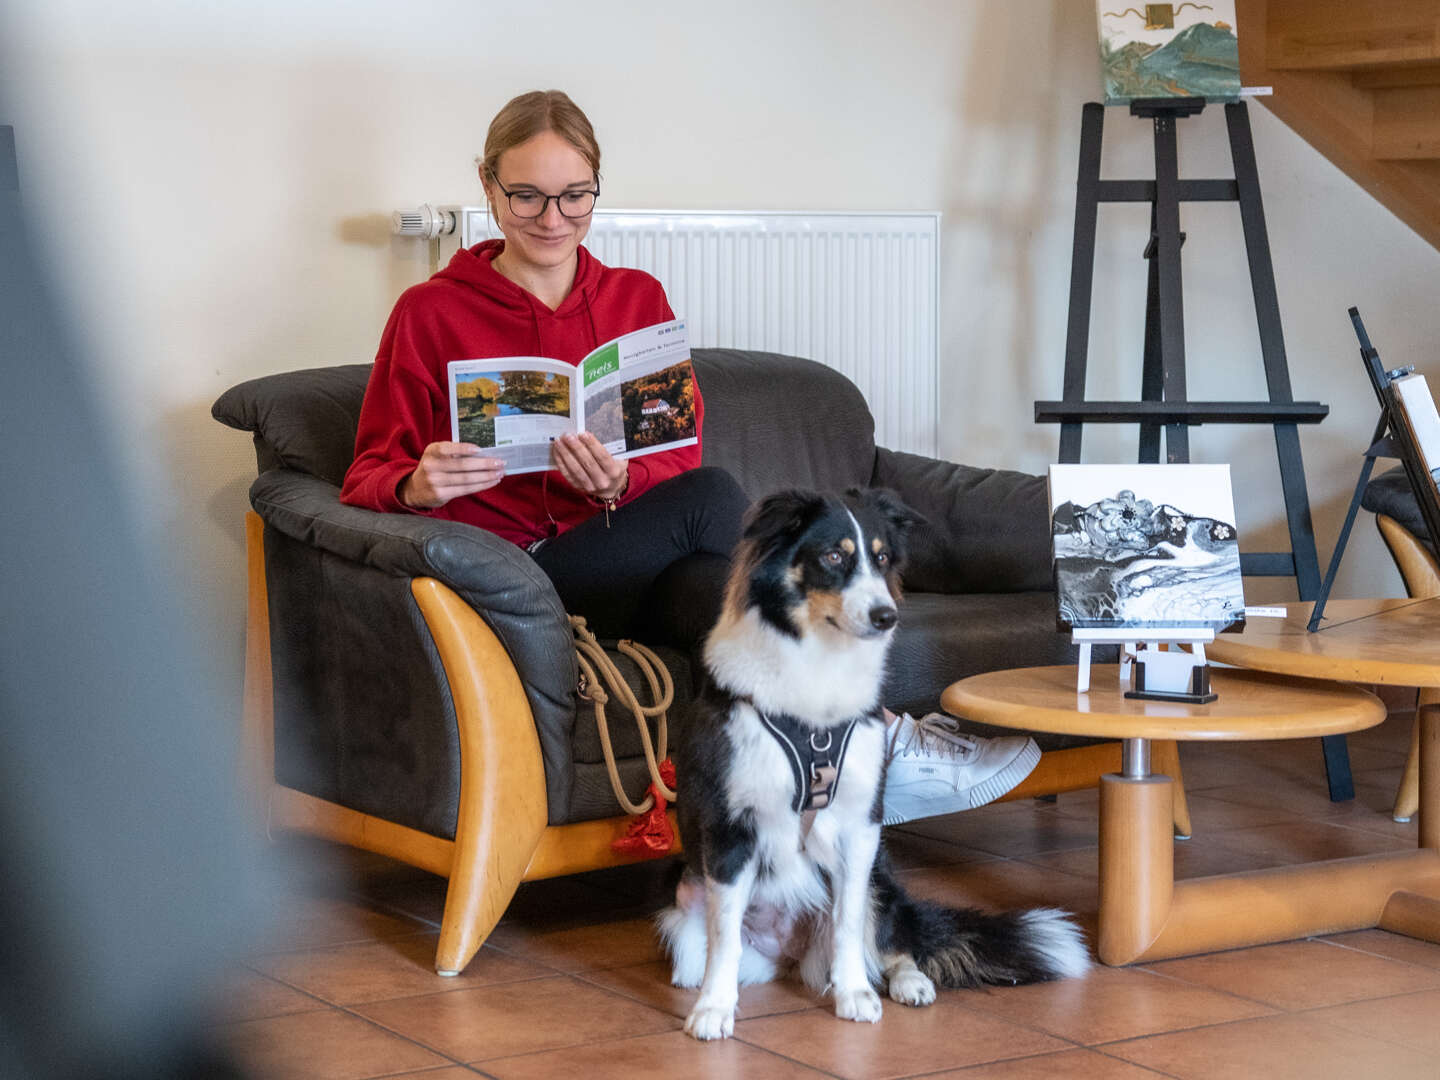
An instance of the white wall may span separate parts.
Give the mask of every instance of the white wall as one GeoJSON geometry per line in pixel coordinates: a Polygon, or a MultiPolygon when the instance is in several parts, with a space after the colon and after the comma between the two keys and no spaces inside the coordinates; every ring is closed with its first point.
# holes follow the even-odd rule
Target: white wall
{"type": "MultiPolygon", "coordinates": [[[[565,87],[593,117],[603,145],[606,205],[687,208],[936,209],[944,211],[942,453],[956,461],[1040,471],[1054,456],[1058,431],[1031,423],[1032,400],[1060,396],[1080,106],[1100,92],[1092,5],[1084,0],[896,0],[735,0],[727,5],[539,0],[527,5],[362,0],[296,5],[276,0],[220,5],[53,0],[8,7],[0,47],[0,121],[16,124],[24,198],[46,234],[57,274],[102,367],[97,380],[122,418],[119,451],[132,469],[157,541],[177,546],[204,604],[239,637],[243,610],[242,516],[254,463],[248,439],[211,421],[209,403],[234,382],[274,371],[370,359],[393,298],[426,272],[423,249],[388,236],[389,211],[423,201],[475,201],[473,162],[491,114],[516,91],[565,87]]],[[[1295,396],[1329,402],[1332,417],[1303,437],[1322,560],[1328,557],[1376,412],[1344,309],[1358,303],[1387,362],[1415,362],[1438,382],[1440,256],[1258,106],[1252,110],[1295,396]]],[[[1183,210],[1191,397],[1262,398],[1264,386],[1236,209],[1217,205],[1183,210]]],[[[1102,209],[1092,340],[1091,397],[1137,397],[1143,320],[1145,210],[1102,209]]],[[[1235,463],[1241,535],[1273,546],[1284,542],[1278,475],[1269,431],[1203,430],[1191,435],[1194,460],[1235,463]]],[[[1368,520],[1361,520],[1338,586],[1338,594],[1399,594],[1400,584],[1368,520]]],[[[1181,123],[1181,175],[1222,175],[1230,169],[1222,114],[1214,110],[1181,123]]],[[[1151,153],[1148,126],[1112,109],[1107,115],[1106,176],[1149,176],[1151,153]]],[[[1087,435],[1086,460],[1134,460],[1134,428],[1087,435]]],[[[1281,582],[1253,583],[1252,600],[1287,595],[1281,582]]]]}

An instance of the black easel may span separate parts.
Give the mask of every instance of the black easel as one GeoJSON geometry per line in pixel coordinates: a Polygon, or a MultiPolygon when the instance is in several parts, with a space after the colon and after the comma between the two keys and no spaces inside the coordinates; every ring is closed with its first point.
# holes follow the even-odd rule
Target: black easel
{"type": "Polygon", "coordinates": [[[1364,454],[1364,461],[1348,511],[1308,625],[1308,630],[1314,632],[1319,629],[1325,606],[1345,549],[1367,484],[1377,457],[1396,458],[1401,461],[1420,509],[1433,545],[1440,545],[1440,505],[1428,494],[1430,487],[1423,474],[1424,458],[1409,428],[1397,413],[1390,382],[1413,371],[1413,365],[1386,371],[1369,338],[1357,308],[1351,307],[1348,311],[1359,342],[1361,358],[1379,402],[1381,412],[1369,447],[1364,454]]]}
{"type": "MultiPolygon", "coordinates": [[[[1181,180],[1178,175],[1176,122],[1205,108],[1203,98],[1135,100],[1129,112],[1154,121],[1155,180],[1100,180],[1104,106],[1092,102],[1083,106],[1063,400],[1035,402],[1035,421],[1061,424],[1059,462],[1079,463],[1085,423],[1139,423],[1138,462],[1159,463],[1162,427],[1168,464],[1189,462],[1188,427],[1207,423],[1270,424],[1274,430],[1291,545],[1290,552],[1242,553],[1242,573],[1253,576],[1294,576],[1301,601],[1316,598],[1321,582],[1298,434],[1300,423],[1319,423],[1328,413],[1328,405],[1293,400],[1247,107],[1243,102],[1224,105],[1235,179],[1181,180]],[[1240,208],[1269,401],[1190,401],[1187,397],[1181,264],[1180,202],[1236,201],[1240,208]],[[1150,202],[1151,234],[1143,256],[1149,260],[1141,401],[1085,401],[1085,387],[1098,205],[1103,202],[1150,202]]],[[[1353,799],[1353,786],[1344,736],[1321,739],[1332,801],[1353,799]]]]}

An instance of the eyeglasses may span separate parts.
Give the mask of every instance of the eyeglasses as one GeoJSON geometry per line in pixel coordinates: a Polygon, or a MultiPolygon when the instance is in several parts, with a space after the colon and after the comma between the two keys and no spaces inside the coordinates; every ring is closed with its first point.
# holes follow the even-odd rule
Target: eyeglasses
{"type": "Polygon", "coordinates": [[[599,192],[598,181],[595,190],[574,190],[555,195],[548,195],[533,189],[506,190],[495,177],[495,182],[505,196],[511,213],[520,219],[534,219],[543,216],[553,199],[562,216],[572,219],[582,218],[592,214],[599,192]]]}

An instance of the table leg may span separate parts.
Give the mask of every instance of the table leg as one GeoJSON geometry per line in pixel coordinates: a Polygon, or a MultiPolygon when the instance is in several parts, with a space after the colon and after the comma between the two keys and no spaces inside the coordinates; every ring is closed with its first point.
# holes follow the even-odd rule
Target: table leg
{"type": "Polygon", "coordinates": [[[1173,781],[1167,776],[1149,773],[1149,740],[1129,739],[1122,741],[1122,773],[1106,775],[1100,781],[1099,840],[1099,957],[1107,964],[1127,964],[1147,950],[1163,928],[1170,912],[1173,889],[1173,781]]]}
{"type": "Polygon", "coordinates": [[[1440,702],[1424,700],[1428,695],[1423,695],[1417,710],[1419,777],[1419,843],[1422,848],[1435,849],[1440,848],[1440,702]]]}

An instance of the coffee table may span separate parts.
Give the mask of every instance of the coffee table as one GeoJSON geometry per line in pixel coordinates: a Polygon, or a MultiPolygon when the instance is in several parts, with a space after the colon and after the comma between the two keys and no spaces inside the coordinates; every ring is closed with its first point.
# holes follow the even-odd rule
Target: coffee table
{"type": "MultiPolygon", "coordinates": [[[[1222,634],[1206,649],[1209,658],[1247,668],[1294,675],[1423,688],[1440,689],[1440,596],[1417,599],[1369,599],[1333,600],[1326,604],[1321,628],[1312,634],[1306,629],[1312,607],[1309,602],[1285,604],[1286,618],[1251,618],[1241,634],[1222,634]]],[[[1433,694],[1423,695],[1416,717],[1416,745],[1394,812],[1396,820],[1408,820],[1419,806],[1421,847],[1440,848],[1440,758],[1434,757],[1438,706],[1433,694]],[[1421,766],[1414,775],[1409,767],[1419,764],[1427,745],[1431,748],[1429,794],[1421,766]]]]}
{"type": "Polygon", "coordinates": [[[1105,964],[1118,965],[1378,926],[1440,941],[1440,853],[1430,848],[1181,881],[1173,880],[1172,779],[1150,772],[1149,740],[1250,740],[1325,736],[1362,730],[1382,722],[1386,709],[1375,696],[1354,686],[1247,671],[1216,670],[1211,679],[1219,700],[1203,706],[1123,698],[1116,665],[1092,668],[1091,690],[1078,694],[1074,665],[988,672],[948,686],[940,701],[948,712],[980,722],[1012,728],[1122,739],[1122,773],[1102,776],[1100,788],[1100,894],[1098,954],[1105,964]]]}

